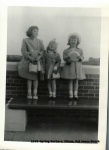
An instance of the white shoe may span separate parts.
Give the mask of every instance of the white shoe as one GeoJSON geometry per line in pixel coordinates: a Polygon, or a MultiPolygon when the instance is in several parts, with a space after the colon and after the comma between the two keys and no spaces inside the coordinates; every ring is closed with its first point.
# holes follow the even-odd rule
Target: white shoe
{"type": "Polygon", "coordinates": [[[71,91],[69,91],[69,98],[73,98],[73,92],[71,91]]]}
{"type": "Polygon", "coordinates": [[[53,98],[56,98],[56,94],[57,93],[53,92],[53,98]]]}
{"type": "Polygon", "coordinates": [[[33,96],[33,99],[37,100],[38,98],[37,94],[36,96],[33,96]]]}
{"type": "Polygon", "coordinates": [[[49,98],[53,97],[52,96],[52,92],[49,92],[49,98]]]}
{"type": "Polygon", "coordinates": [[[27,95],[28,100],[29,99],[32,99],[32,95],[27,95]]]}
{"type": "Polygon", "coordinates": [[[69,98],[73,98],[73,95],[70,95],[69,98]]]}

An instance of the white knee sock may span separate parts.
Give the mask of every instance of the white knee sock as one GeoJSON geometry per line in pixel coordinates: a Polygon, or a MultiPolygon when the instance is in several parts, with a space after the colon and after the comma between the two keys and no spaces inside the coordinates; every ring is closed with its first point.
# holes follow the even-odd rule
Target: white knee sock
{"type": "Polygon", "coordinates": [[[31,89],[28,89],[28,95],[31,95],[31,89]]]}
{"type": "Polygon", "coordinates": [[[38,90],[34,89],[33,94],[35,96],[37,96],[37,91],[38,90]]]}
{"type": "Polygon", "coordinates": [[[78,97],[78,91],[74,91],[74,96],[77,97],[78,97]]]}
{"type": "Polygon", "coordinates": [[[52,91],[49,91],[49,94],[52,95],[52,91]]]}
{"type": "Polygon", "coordinates": [[[56,92],[53,92],[53,97],[56,97],[56,92]]]}
{"type": "Polygon", "coordinates": [[[73,91],[71,89],[69,92],[69,96],[72,97],[73,97],[73,91]]]}

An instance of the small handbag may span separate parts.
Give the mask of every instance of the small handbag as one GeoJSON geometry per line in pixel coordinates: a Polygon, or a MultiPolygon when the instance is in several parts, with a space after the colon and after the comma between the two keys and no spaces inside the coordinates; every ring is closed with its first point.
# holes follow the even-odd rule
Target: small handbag
{"type": "Polygon", "coordinates": [[[38,68],[36,63],[35,65],[31,63],[29,65],[29,72],[32,73],[37,73],[38,72],[38,68]]]}
{"type": "Polygon", "coordinates": [[[59,71],[58,73],[52,73],[53,80],[54,79],[59,79],[60,77],[59,71]]]}
{"type": "Polygon", "coordinates": [[[39,60],[37,63],[37,70],[40,71],[41,71],[41,64],[39,60]]]}
{"type": "Polygon", "coordinates": [[[53,70],[52,77],[54,79],[56,79],[60,78],[60,74],[58,68],[57,70],[53,70]]]}

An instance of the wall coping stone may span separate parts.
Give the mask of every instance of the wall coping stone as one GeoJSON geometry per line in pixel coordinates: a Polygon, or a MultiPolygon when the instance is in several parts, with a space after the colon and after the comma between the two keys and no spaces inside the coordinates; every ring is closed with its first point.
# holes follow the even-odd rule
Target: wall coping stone
{"type": "MultiPolygon", "coordinates": [[[[100,72],[100,66],[93,66],[87,65],[83,65],[83,67],[86,75],[87,74],[99,74],[100,72]]],[[[7,62],[7,69],[5,70],[10,71],[17,71],[17,67],[19,62],[7,62]]],[[[60,65],[62,66],[60,67],[63,67],[64,63],[60,65]]]]}

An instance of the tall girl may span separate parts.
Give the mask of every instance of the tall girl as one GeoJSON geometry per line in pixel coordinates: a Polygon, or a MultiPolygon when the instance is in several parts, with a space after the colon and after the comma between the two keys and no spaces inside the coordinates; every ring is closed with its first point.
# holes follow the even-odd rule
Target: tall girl
{"type": "Polygon", "coordinates": [[[46,78],[48,81],[48,86],[49,98],[51,98],[55,99],[56,97],[56,78],[60,78],[58,77],[53,77],[53,72],[58,73],[59,68],[61,61],[60,55],[61,54],[57,53],[57,44],[55,39],[51,41],[50,41],[48,45],[47,50],[44,55],[43,58],[44,65],[45,67],[44,66],[45,70],[45,74],[46,78]]]}
{"type": "Polygon", "coordinates": [[[79,34],[75,33],[73,33],[68,36],[68,42],[69,48],[65,49],[63,53],[63,58],[65,62],[65,64],[62,70],[61,77],[65,79],[68,79],[69,95],[70,100],[75,99],[73,100],[78,100],[78,81],[81,80],[85,79],[85,74],[82,66],[82,62],[84,58],[83,56],[83,52],[82,49],[78,48],[78,46],[80,43],[80,38],[79,34]]]}
{"type": "Polygon", "coordinates": [[[32,98],[36,100],[37,99],[38,99],[37,91],[38,85],[38,73],[33,73],[29,72],[29,65],[30,63],[36,65],[39,61],[41,64],[41,60],[43,55],[44,48],[43,41],[37,38],[39,29],[37,26],[32,26],[27,30],[26,34],[28,38],[23,39],[22,44],[21,50],[23,57],[21,61],[18,66],[18,70],[19,76],[21,76],[23,78],[27,79],[27,97],[28,99],[32,99],[32,98]],[[32,89],[32,83],[33,85],[33,92],[32,89]]]}

